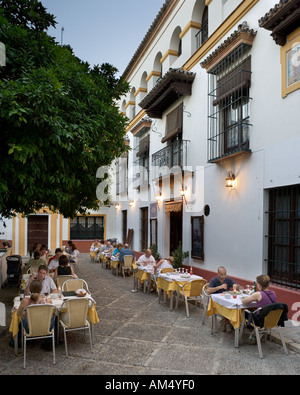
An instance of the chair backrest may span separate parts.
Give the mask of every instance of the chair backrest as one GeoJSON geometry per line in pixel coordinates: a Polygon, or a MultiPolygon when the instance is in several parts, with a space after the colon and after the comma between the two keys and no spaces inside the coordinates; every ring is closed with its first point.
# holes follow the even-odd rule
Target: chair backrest
{"type": "Polygon", "coordinates": [[[125,255],[124,258],[124,268],[130,269],[133,262],[133,256],[131,255],[125,255]]]}
{"type": "Polygon", "coordinates": [[[37,337],[50,335],[51,333],[49,330],[52,317],[55,311],[55,306],[48,304],[43,305],[31,305],[27,307],[23,310],[22,317],[26,311],[27,315],[29,332],[28,337],[37,337]]]}
{"type": "Polygon", "coordinates": [[[199,280],[194,280],[189,283],[190,285],[190,289],[189,296],[198,296],[202,295],[202,292],[203,288],[207,282],[205,279],[197,279],[199,280]]]}
{"type": "Polygon", "coordinates": [[[86,325],[86,319],[88,312],[89,302],[90,304],[89,299],[72,299],[64,301],[64,305],[67,307],[68,323],[68,328],[76,328],[85,327],[86,325]]]}
{"type": "Polygon", "coordinates": [[[264,322],[264,327],[268,329],[271,329],[277,326],[283,312],[283,309],[277,309],[279,310],[274,310],[272,311],[265,317],[264,322]]]}
{"type": "Polygon", "coordinates": [[[37,273],[39,268],[41,264],[33,263],[27,271],[27,273],[32,274],[33,272],[37,273]]]}
{"type": "Polygon", "coordinates": [[[282,324],[283,323],[279,321],[283,321],[288,318],[283,315],[287,315],[288,309],[287,305],[283,303],[273,303],[275,304],[270,304],[262,307],[258,313],[257,318],[257,322],[259,322],[259,326],[262,328],[263,327],[270,329],[282,324]]]}
{"type": "Polygon", "coordinates": [[[81,279],[74,279],[74,278],[64,282],[62,287],[62,291],[75,291],[75,292],[79,289],[84,289],[89,293],[88,285],[87,284],[85,280],[81,279]]]}
{"type": "Polygon", "coordinates": [[[174,269],[172,268],[165,268],[161,269],[161,271],[162,274],[169,272],[174,272],[174,269]]]}
{"type": "Polygon", "coordinates": [[[60,285],[61,289],[65,281],[72,279],[73,279],[73,276],[71,275],[61,275],[56,278],[56,284],[58,288],[60,285]]]}
{"type": "Polygon", "coordinates": [[[207,288],[209,287],[209,283],[208,282],[203,286],[202,291],[202,295],[206,297],[209,297],[209,299],[211,295],[207,292],[207,288]]]}

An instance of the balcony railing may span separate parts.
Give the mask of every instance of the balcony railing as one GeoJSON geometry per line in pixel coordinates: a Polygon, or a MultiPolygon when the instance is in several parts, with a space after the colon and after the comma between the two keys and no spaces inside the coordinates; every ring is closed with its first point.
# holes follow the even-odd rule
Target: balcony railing
{"type": "Polygon", "coordinates": [[[208,21],[206,21],[203,25],[201,29],[196,35],[196,48],[197,50],[207,41],[208,37],[208,21]]]}
{"type": "Polygon", "coordinates": [[[180,170],[183,170],[184,166],[187,166],[187,153],[188,145],[189,141],[185,140],[176,140],[175,142],[169,145],[156,153],[152,155],[152,179],[156,179],[163,176],[176,172],[180,170]]]}

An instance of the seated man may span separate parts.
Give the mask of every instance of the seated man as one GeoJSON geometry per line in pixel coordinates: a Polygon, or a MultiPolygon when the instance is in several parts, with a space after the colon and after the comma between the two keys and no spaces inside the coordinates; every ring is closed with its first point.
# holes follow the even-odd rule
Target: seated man
{"type": "Polygon", "coordinates": [[[152,257],[152,253],[151,249],[147,249],[145,254],[140,257],[136,263],[145,266],[150,265],[155,266],[156,264],[156,262],[153,256],[152,257]]]}
{"type": "Polygon", "coordinates": [[[33,281],[36,280],[40,281],[42,285],[42,289],[41,293],[43,294],[47,294],[56,293],[58,292],[57,288],[53,280],[49,275],[48,277],[48,267],[45,265],[41,265],[38,270],[37,277],[36,279],[34,274],[31,275],[25,290],[25,295],[30,295],[30,286],[33,281]]]}
{"type": "Polygon", "coordinates": [[[227,273],[225,268],[221,266],[221,267],[218,268],[218,275],[210,280],[209,286],[207,290],[208,294],[217,294],[222,293],[226,291],[230,291],[231,287],[235,292],[239,287],[231,278],[227,277],[227,273]]]}
{"type": "Polygon", "coordinates": [[[123,249],[121,251],[119,256],[119,260],[121,264],[124,264],[124,256],[125,256],[129,255],[133,257],[133,262],[135,259],[135,255],[133,251],[129,249],[129,245],[127,244],[125,244],[123,249]]]}
{"type": "MultiPolygon", "coordinates": [[[[235,283],[231,278],[227,277],[227,273],[225,268],[221,266],[221,267],[218,268],[218,275],[210,280],[209,287],[208,285],[207,292],[210,294],[220,294],[227,291],[230,291],[231,287],[235,292],[239,288],[238,284],[235,283]]],[[[229,332],[233,331],[229,320],[224,317],[220,320],[221,330],[226,333],[226,329],[229,332]]]]}

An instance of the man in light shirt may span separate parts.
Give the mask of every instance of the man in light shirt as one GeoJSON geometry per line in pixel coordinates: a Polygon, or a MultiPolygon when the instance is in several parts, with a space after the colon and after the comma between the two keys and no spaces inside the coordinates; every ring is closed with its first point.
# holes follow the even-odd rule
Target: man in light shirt
{"type": "Polygon", "coordinates": [[[49,275],[48,277],[48,270],[47,266],[43,265],[41,265],[38,270],[37,278],[36,279],[34,274],[31,275],[29,281],[25,290],[25,295],[30,295],[30,285],[32,281],[37,280],[41,282],[42,284],[42,289],[41,293],[43,294],[47,294],[56,293],[58,292],[57,288],[53,280],[49,275]]]}
{"type": "Polygon", "coordinates": [[[155,266],[156,264],[156,262],[153,256],[152,257],[152,253],[151,249],[147,249],[145,254],[140,257],[137,262],[138,265],[142,265],[145,266],[150,265],[155,266]]]}

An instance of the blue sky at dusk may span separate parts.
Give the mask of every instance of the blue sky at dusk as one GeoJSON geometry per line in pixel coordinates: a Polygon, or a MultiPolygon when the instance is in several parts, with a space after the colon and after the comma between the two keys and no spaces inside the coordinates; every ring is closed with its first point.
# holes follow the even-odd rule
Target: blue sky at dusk
{"type": "Polygon", "coordinates": [[[41,0],[42,4],[47,8],[48,12],[55,15],[57,23],[56,29],[49,29],[48,34],[56,38],[57,42],[61,43],[61,33],[62,27],[64,28],[63,37],[63,43],[70,45],[73,49],[76,56],[92,65],[106,63],[110,63],[117,68],[122,74],[132,57],[164,3],[164,0],[84,0],[41,0]]]}

